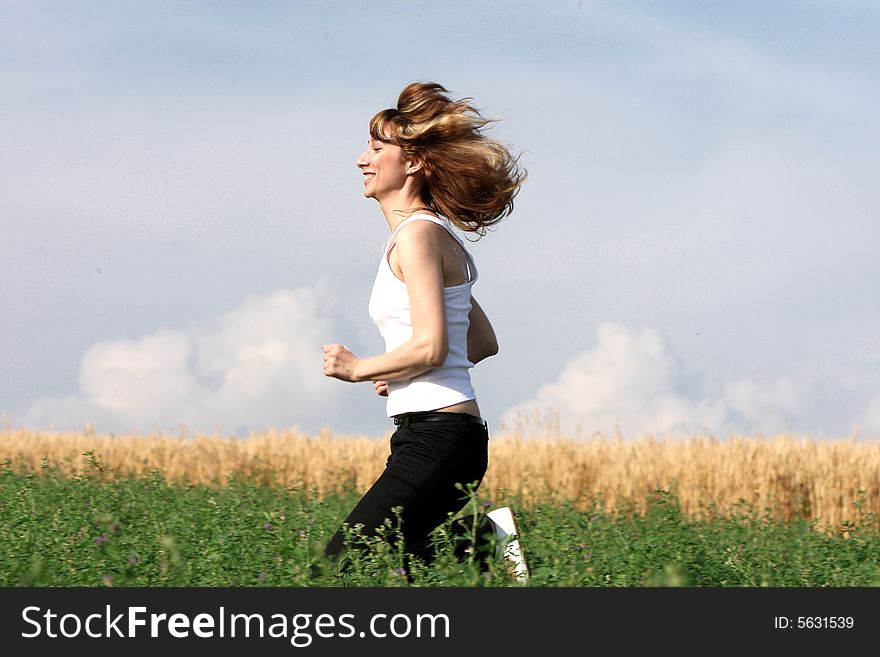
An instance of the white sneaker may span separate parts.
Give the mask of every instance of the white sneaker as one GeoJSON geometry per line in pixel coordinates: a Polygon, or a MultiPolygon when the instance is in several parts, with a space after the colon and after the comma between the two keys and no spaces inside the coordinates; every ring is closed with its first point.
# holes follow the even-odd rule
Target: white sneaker
{"type": "Polygon", "coordinates": [[[529,579],[529,571],[517,537],[518,533],[514,515],[509,507],[501,507],[486,514],[492,522],[497,540],[496,557],[505,559],[509,564],[515,578],[519,583],[527,583],[529,579]]]}

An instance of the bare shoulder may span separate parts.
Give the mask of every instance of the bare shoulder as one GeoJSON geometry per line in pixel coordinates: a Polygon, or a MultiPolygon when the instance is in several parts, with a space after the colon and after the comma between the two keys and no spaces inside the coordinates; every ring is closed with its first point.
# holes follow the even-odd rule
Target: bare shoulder
{"type": "Polygon", "coordinates": [[[396,239],[396,245],[390,255],[389,264],[397,277],[405,282],[412,279],[407,278],[407,273],[415,275],[420,278],[434,271],[442,271],[443,258],[441,236],[439,232],[445,230],[433,222],[420,220],[411,222],[401,228],[396,239]]]}
{"type": "Polygon", "coordinates": [[[444,228],[431,221],[418,220],[413,221],[402,227],[396,238],[396,244],[405,251],[419,253],[432,252],[439,253],[442,242],[444,228]]]}

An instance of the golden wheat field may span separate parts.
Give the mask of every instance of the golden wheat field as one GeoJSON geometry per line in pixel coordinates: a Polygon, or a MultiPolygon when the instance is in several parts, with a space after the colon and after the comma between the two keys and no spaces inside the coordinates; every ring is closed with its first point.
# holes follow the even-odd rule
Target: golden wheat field
{"type": "MultiPolygon", "coordinates": [[[[649,494],[658,489],[674,490],[685,512],[698,518],[713,505],[723,513],[731,512],[741,500],[784,519],[800,513],[837,529],[856,516],[855,502],[860,501],[863,510],[880,515],[880,441],[846,440],[814,440],[783,435],[765,438],[750,437],[628,440],[596,438],[579,441],[548,437],[533,439],[515,433],[491,438],[489,468],[479,494],[497,502],[512,494],[526,501],[567,499],[586,507],[598,495],[607,510],[627,501],[641,508],[649,494]]],[[[271,484],[323,494],[351,484],[363,490],[380,474],[388,454],[388,437],[336,436],[327,431],[311,436],[294,430],[253,433],[246,439],[211,435],[103,435],[92,432],[60,433],[7,429],[0,432],[0,460],[41,472],[43,463],[53,465],[72,475],[95,469],[87,460],[95,458],[107,477],[161,470],[168,481],[186,480],[195,484],[221,485],[235,474],[271,484]]]]}

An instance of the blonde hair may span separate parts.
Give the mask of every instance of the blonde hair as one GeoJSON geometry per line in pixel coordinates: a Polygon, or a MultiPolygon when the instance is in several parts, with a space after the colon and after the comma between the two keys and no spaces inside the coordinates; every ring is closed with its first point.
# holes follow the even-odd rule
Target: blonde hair
{"type": "Polygon", "coordinates": [[[429,209],[447,218],[463,231],[485,235],[487,229],[512,212],[514,199],[527,175],[526,171],[519,166],[519,156],[514,158],[504,144],[485,135],[482,129],[498,120],[483,117],[467,98],[453,101],[444,87],[434,82],[413,82],[405,87],[398,98],[397,107],[379,111],[370,121],[370,136],[374,139],[399,146],[407,157],[421,160],[424,179],[423,198],[429,209]]]}

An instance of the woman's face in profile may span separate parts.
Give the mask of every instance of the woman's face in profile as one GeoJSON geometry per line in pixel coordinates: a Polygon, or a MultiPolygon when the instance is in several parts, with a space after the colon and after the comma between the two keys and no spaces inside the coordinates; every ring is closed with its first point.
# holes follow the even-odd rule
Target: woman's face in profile
{"type": "Polygon", "coordinates": [[[384,192],[402,189],[407,177],[407,162],[400,147],[394,144],[370,138],[368,147],[357,159],[356,164],[363,174],[364,196],[368,198],[380,198],[384,192]]]}

